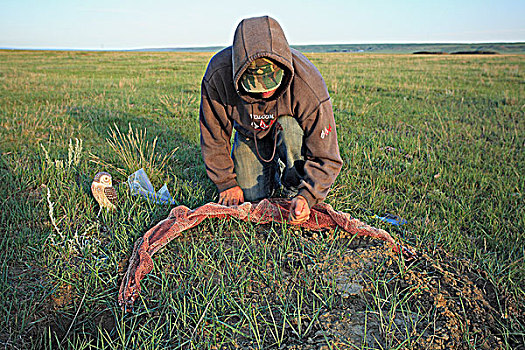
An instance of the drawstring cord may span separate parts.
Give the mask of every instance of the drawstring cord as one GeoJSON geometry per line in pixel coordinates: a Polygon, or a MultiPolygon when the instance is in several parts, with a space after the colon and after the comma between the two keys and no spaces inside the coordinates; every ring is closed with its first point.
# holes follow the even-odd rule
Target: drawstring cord
{"type": "Polygon", "coordinates": [[[273,150],[271,157],[268,159],[264,159],[260,154],[258,149],[257,138],[255,132],[255,128],[253,132],[254,138],[256,151],[259,158],[263,161],[267,163],[268,163],[272,162],[275,156],[276,151],[277,135],[278,130],[282,130],[282,126],[277,122],[274,123],[273,137],[274,141],[273,150]]]}

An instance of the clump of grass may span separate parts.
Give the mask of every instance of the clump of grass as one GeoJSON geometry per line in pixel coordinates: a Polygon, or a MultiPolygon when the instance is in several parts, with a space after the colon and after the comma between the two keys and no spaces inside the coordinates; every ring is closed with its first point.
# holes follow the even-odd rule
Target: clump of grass
{"type": "Polygon", "coordinates": [[[92,240],[89,236],[98,229],[99,224],[86,218],[92,214],[91,210],[78,211],[79,206],[78,201],[76,206],[68,205],[73,201],[77,201],[81,198],[86,198],[90,196],[84,189],[84,183],[75,183],[80,174],[85,172],[83,157],[83,141],[75,138],[75,142],[69,140],[67,157],[52,159],[49,151],[44,145],[40,144],[43,154],[40,178],[42,182],[41,188],[46,190],[45,196],[47,205],[47,214],[54,230],[49,235],[46,240],[49,245],[66,255],[76,254],[83,250],[93,250],[92,240]]]}
{"type": "Polygon", "coordinates": [[[91,155],[93,162],[104,166],[105,168],[112,169],[125,176],[127,176],[139,169],[143,168],[151,179],[159,179],[165,176],[164,170],[169,160],[171,159],[178,148],[175,148],[167,154],[161,155],[157,148],[157,137],[150,143],[147,138],[147,129],[135,130],[129,122],[127,133],[122,132],[115,123],[114,128],[110,128],[109,133],[110,137],[105,139],[108,145],[118,158],[123,166],[123,169],[103,160],[95,155],[91,155]]]}
{"type": "Polygon", "coordinates": [[[75,145],[72,140],[69,140],[68,151],[68,156],[67,160],[64,165],[64,160],[59,159],[52,161],[48,151],[41,143],[40,146],[44,153],[44,157],[47,167],[60,169],[64,169],[64,167],[70,168],[73,166],[78,166],[82,158],[83,145],[83,141],[75,138],[75,145]]]}
{"type": "Polygon", "coordinates": [[[159,100],[167,114],[173,116],[181,116],[190,115],[195,112],[195,107],[198,103],[199,99],[195,95],[183,93],[181,97],[177,98],[172,95],[164,95],[160,96],[159,100]]]}

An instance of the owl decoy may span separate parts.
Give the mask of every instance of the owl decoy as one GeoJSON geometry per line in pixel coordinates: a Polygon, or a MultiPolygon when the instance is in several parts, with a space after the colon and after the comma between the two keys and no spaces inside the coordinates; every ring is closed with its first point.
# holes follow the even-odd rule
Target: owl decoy
{"type": "Polygon", "coordinates": [[[100,208],[99,215],[102,208],[106,208],[106,210],[115,210],[117,202],[117,194],[115,189],[112,185],[112,178],[110,174],[106,172],[98,172],[95,176],[91,186],[91,190],[93,195],[99,204],[100,208]]]}

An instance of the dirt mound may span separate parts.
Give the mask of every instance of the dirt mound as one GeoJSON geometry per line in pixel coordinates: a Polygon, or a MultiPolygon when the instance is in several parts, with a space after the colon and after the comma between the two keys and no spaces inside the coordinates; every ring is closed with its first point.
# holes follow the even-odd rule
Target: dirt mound
{"type": "Polygon", "coordinates": [[[348,249],[337,249],[337,254],[327,254],[317,259],[298,254],[288,257],[286,264],[291,269],[301,269],[303,275],[316,275],[326,282],[334,284],[341,300],[319,315],[306,343],[289,345],[292,349],[325,349],[327,342],[339,349],[372,348],[443,349],[469,349],[473,346],[482,349],[501,349],[505,347],[499,334],[498,323],[504,323],[506,318],[495,309],[497,303],[495,289],[486,279],[483,272],[472,267],[468,261],[460,260],[441,251],[438,258],[423,253],[414,261],[408,262],[382,242],[368,238],[337,237],[337,246],[346,245],[348,249]]]}
{"type": "Polygon", "coordinates": [[[468,339],[483,339],[481,347],[485,349],[496,349],[504,347],[498,335],[497,322],[501,317],[493,307],[495,295],[492,286],[478,276],[479,271],[470,268],[468,263],[458,261],[452,258],[439,261],[426,255],[420,256],[418,260],[408,265],[381,243],[369,242],[354,250],[347,250],[342,257],[332,257],[316,267],[327,278],[332,278],[340,292],[347,296],[347,300],[341,309],[328,312],[320,318],[320,323],[334,339],[335,343],[366,344],[373,347],[378,345],[389,348],[402,345],[412,349],[469,349],[468,339]]]}
{"type": "MultiPolygon", "coordinates": [[[[320,256],[311,255],[298,252],[289,255],[282,263],[288,273],[288,281],[282,284],[303,284],[316,279],[333,286],[337,296],[318,314],[306,307],[302,310],[307,316],[304,321],[311,328],[300,340],[294,333],[298,320],[285,321],[287,340],[280,348],[295,349],[328,349],[327,343],[334,348],[343,349],[370,348],[429,349],[505,349],[497,323],[505,323],[505,318],[495,308],[497,296],[494,289],[482,272],[471,266],[468,261],[460,260],[441,251],[438,258],[421,253],[416,260],[408,262],[383,242],[366,237],[360,238],[342,235],[334,238],[334,249],[320,256]]],[[[280,291],[271,291],[254,283],[251,291],[255,302],[262,294],[270,302],[280,291]]],[[[254,344],[240,336],[235,343],[242,348],[248,348],[254,344]]],[[[275,315],[270,308],[267,315],[261,315],[261,321],[275,321],[275,315]]],[[[315,297],[305,296],[304,305],[309,304],[315,297]]],[[[315,294],[315,287],[309,286],[310,293],[315,294]]],[[[319,239],[316,234],[306,239],[319,239]]],[[[302,236],[311,234],[303,231],[302,236]]]]}

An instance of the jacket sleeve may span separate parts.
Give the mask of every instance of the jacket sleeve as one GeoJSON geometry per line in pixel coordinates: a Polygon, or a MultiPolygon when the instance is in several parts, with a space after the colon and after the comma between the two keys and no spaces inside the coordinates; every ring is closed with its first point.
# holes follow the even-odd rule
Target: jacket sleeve
{"type": "Polygon", "coordinates": [[[237,186],[236,176],[234,172],[234,165],[230,155],[231,146],[230,141],[232,130],[232,123],[227,114],[226,108],[221,102],[216,90],[203,79],[201,90],[201,100],[199,116],[201,139],[201,150],[207,173],[209,177],[215,184],[220,192],[233,187],[237,186]]]}
{"type": "Polygon", "coordinates": [[[299,194],[306,198],[310,207],[325,199],[328,193],[330,187],[334,182],[342,167],[342,161],[339,150],[337,138],[335,122],[333,114],[331,102],[327,99],[319,104],[317,108],[312,112],[299,115],[299,122],[304,131],[304,145],[306,149],[304,170],[306,175],[299,188],[299,194]]]}

